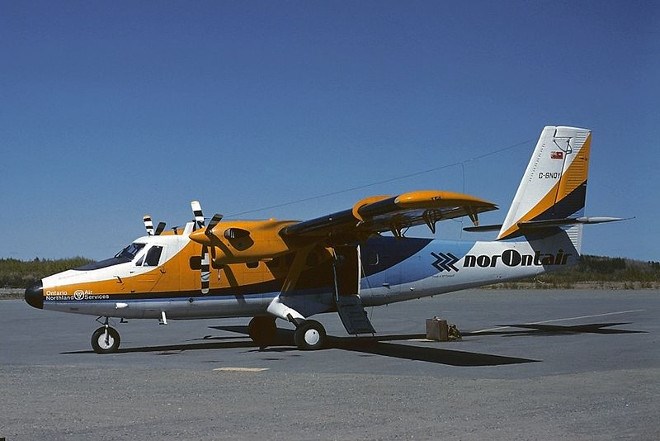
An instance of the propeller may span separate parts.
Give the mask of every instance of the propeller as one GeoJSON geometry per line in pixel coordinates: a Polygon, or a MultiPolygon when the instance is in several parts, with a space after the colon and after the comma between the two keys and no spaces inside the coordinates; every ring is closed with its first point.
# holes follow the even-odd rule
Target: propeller
{"type": "Polygon", "coordinates": [[[204,227],[205,221],[201,207],[201,206],[200,202],[195,200],[191,202],[191,208],[193,212],[195,225],[195,229],[204,227]]]}
{"type": "MultiPolygon", "coordinates": [[[[201,206],[200,201],[192,201],[191,206],[194,216],[194,229],[205,228],[204,232],[209,238],[213,237],[213,229],[221,220],[223,216],[219,214],[214,214],[207,227],[205,224],[205,220],[201,206]]],[[[201,252],[200,278],[201,280],[201,294],[208,294],[210,283],[210,265],[208,249],[208,245],[202,245],[201,252]]],[[[212,247],[212,253],[215,248],[212,247]]]]}
{"type": "Polygon", "coordinates": [[[148,235],[150,236],[154,235],[154,228],[152,219],[150,215],[145,215],[143,218],[143,222],[148,235]]]}
{"type": "Polygon", "coordinates": [[[161,234],[164,230],[166,226],[166,223],[160,221],[155,230],[154,231],[153,221],[150,215],[145,215],[143,218],[143,222],[148,235],[151,236],[157,236],[161,234]]]}

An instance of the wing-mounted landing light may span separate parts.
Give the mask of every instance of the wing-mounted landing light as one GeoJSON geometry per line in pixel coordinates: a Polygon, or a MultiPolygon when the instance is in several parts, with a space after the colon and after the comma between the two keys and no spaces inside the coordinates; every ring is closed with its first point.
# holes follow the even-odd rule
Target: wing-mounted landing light
{"type": "Polygon", "coordinates": [[[164,230],[166,226],[166,223],[160,221],[155,230],[154,231],[153,221],[150,215],[145,215],[143,218],[143,222],[148,235],[151,236],[157,236],[161,234],[164,230]]]}

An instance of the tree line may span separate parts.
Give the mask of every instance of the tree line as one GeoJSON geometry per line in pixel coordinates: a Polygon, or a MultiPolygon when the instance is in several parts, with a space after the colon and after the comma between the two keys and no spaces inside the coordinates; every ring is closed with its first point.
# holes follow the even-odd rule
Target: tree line
{"type": "Polygon", "coordinates": [[[660,262],[652,261],[647,262],[623,258],[616,258],[588,255],[582,255],[577,265],[555,272],[545,273],[534,278],[511,283],[503,284],[505,288],[516,288],[518,283],[534,283],[537,288],[571,288],[581,284],[592,284],[596,286],[606,286],[616,284],[623,284],[623,287],[636,288],[657,288],[660,284],[660,262]]]}
{"type": "MultiPolygon", "coordinates": [[[[625,282],[647,284],[660,284],[660,262],[645,262],[628,259],[583,255],[576,266],[560,271],[542,275],[530,281],[555,287],[567,287],[577,283],[588,282],[625,282]]],[[[30,261],[23,261],[15,259],[0,259],[0,288],[26,288],[46,276],[70,269],[82,266],[93,261],[83,257],[75,257],[73,258],[52,260],[36,258],[30,261]]]]}
{"type": "Polygon", "coordinates": [[[73,258],[61,259],[53,260],[36,258],[30,261],[25,261],[14,259],[0,259],[0,288],[26,288],[43,278],[50,275],[70,269],[77,268],[93,261],[83,257],[75,257],[73,258]]]}

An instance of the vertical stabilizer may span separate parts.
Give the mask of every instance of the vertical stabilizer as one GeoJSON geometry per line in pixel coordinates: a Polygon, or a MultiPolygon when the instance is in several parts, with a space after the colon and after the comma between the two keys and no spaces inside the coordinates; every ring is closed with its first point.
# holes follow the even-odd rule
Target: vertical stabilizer
{"type": "MultiPolygon", "coordinates": [[[[559,221],[582,216],[585,204],[591,137],[591,131],[587,129],[559,126],[547,126],[543,130],[505,220],[498,235],[498,240],[507,239],[522,235],[521,226],[527,223],[546,221],[559,221]]],[[[576,237],[575,241],[579,242],[580,237],[576,237]]]]}

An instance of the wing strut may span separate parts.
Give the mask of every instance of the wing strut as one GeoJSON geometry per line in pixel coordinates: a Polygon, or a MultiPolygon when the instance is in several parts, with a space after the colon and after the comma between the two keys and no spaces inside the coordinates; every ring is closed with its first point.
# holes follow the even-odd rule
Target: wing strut
{"type": "Polygon", "coordinates": [[[286,305],[287,301],[287,294],[293,291],[303,269],[306,261],[311,251],[316,247],[316,242],[299,250],[295,255],[292,263],[279,295],[272,300],[267,309],[267,312],[278,317],[289,321],[298,327],[305,321],[305,317],[300,313],[291,307],[286,305]]]}

